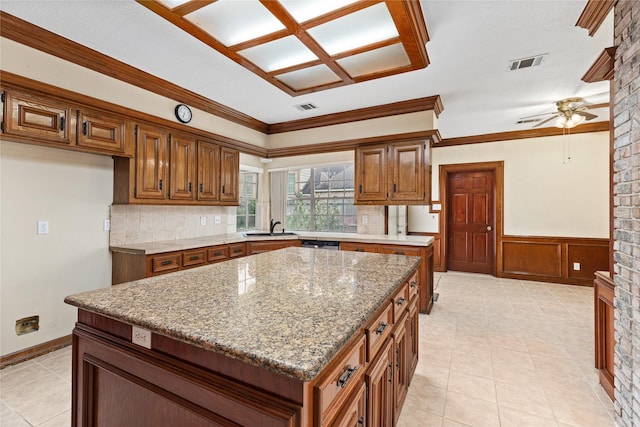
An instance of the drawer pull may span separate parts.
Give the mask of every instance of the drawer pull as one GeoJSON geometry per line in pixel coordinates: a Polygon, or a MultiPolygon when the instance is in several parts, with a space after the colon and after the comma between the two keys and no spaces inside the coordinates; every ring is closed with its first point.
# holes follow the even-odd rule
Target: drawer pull
{"type": "Polygon", "coordinates": [[[223,252],[221,251],[216,251],[218,252],[214,252],[214,256],[222,256],[223,254],[223,252]]]}
{"type": "Polygon", "coordinates": [[[364,417],[362,416],[361,415],[358,419],[358,426],[362,426],[363,427],[364,425],[364,417]]]}
{"type": "Polygon", "coordinates": [[[358,369],[357,366],[348,366],[347,368],[341,375],[337,381],[337,386],[341,388],[344,388],[347,383],[352,376],[354,372],[358,369]]]}
{"type": "Polygon", "coordinates": [[[197,255],[192,255],[194,256],[190,256],[189,259],[190,261],[194,261],[199,259],[200,257],[197,255]]]}
{"type": "Polygon", "coordinates": [[[395,251],[394,254],[399,255],[405,255],[404,251],[395,251]]]}
{"type": "Polygon", "coordinates": [[[397,302],[397,305],[400,306],[404,304],[406,300],[405,297],[401,297],[397,302]]]}
{"type": "Polygon", "coordinates": [[[171,264],[174,262],[170,260],[165,260],[167,261],[162,261],[161,264],[162,266],[166,266],[171,264]]]}
{"type": "Polygon", "coordinates": [[[355,251],[360,252],[364,252],[364,249],[362,248],[356,248],[355,251]]]}
{"type": "Polygon", "coordinates": [[[235,253],[243,252],[242,251],[242,249],[240,248],[236,248],[232,251],[235,253]]]}
{"type": "Polygon", "coordinates": [[[410,284],[410,288],[412,288],[412,289],[416,287],[417,286],[417,282],[416,281],[412,281],[410,284]]]}
{"type": "Polygon", "coordinates": [[[377,329],[375,333],[378,335],[382,335],[382,334],[388,325],[389,324],[385,322],[381,322],[377,329]]]}

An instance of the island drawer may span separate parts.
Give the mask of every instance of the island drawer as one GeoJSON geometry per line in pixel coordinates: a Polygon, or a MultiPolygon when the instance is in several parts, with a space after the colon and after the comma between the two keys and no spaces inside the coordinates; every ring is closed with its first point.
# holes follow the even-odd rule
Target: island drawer
{"type": "Polygon", "coordinates": [[[352,349],[343,357],[334,362],[331,362],[332,368],[328,370],[326,375],[322,377],[314,387],[314,393],[316,421],[313,425],[325,426],[336,417],[357,385],[362,383],[361,379],[365,371],[366,357],[366,340],[364,335],[361,335],[359,339],[352,345],[352,349]]]}
{"type": "Polygon", "coordinates": [[[229,247],[226,245],[222,246],[217,246],[208,248],[207,254],[208,254],[207,258],[209,262],[213,262],[222,261],[229,257],[229,247]]]}
{"type": "Polygon", "coordinates": [[[340,250],[351,251],[361,252],[365,252],[378,253],[378,245],[376,244],[367,243],[345,242],[340,242],[340,250]]]}
{"type": "Polygon", "coordinates": [[[389,254],[401,255],[408,256],[421,256],[421,251],[420,247],[403,246],[387,245],[380,245],[380,253],[389,254]]]}
{"type": "Polygon", "coordinates": [[[393,315],[394,323],[398,321],[409,305],[410,300],[409,293],[409,284],[405,283],[400,289],[393,297],[393,315]]]}
{"type": "Polygon", "coordinates": [[[371,323],[365,328],[367,340],[367,361],[371,362],[386,339],[390,335],[393,328],[393,305],[389,302],[382,313],[371,323]]]}
{"type": "Polygon", "coordinates": [[[182,266],[187,267],[194,266],[205,263],[207,259],[207,253],[205,249],[200,249],[196,250],[186,251],[183,254],[182,266]]]}
{"type": "Polygon", "coordinates": [[[418,295],[419,291],[419,278],[417,270],[411,277],[408,282],[409,290],[409,301],[413,301],[413,298],[418,295]]]}
{"type": "Polygon", "coordinates": [[[234,244],[230,244],[229,247],[229,257],[232,258],[237,257],[241,257],[246,255],[246,245],[243,241],[242,243],[234,244]]]}
{"type": "Polygon", "coordinates": [[[177,253],[172,253],[159,255],[150,257],[150,272],[153,276],[153,274],[158,274],[167,272],[179,269],[182,263],[182,252],[177,253]]]}

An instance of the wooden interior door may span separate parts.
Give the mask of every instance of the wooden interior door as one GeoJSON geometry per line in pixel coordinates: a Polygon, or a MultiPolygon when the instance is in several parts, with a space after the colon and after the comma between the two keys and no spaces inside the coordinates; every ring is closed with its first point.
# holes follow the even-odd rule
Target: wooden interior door
{"type": "Polygon", "coordinates": [[[477,171],[473,172],[457,172],[448,174],[447,183],[448,205],[447,212],[447,266],[449,270],[482,273],[495,274],[495,180],[493,171],[477,171]]]}

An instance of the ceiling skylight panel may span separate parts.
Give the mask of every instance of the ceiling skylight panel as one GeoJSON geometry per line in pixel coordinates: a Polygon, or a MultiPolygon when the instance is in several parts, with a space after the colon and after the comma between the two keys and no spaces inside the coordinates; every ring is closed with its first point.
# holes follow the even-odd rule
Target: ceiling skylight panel
{"type": "Polygon", "coordinates": [[[201,8],[184,17],[211,35],[226,46],[230,46],[284,29],[284,25],[276,18],[260,3],[256,1],[219,0],[209,5],[201,8]]]}
{"type": "Polygon", "coordinates": [[[294,36],[289,36],[256,46],[237,52],[252,62],[263,70],[269,72],[312,61],[317,60],[317,56],[302,43],[299,39],[294,36]]]}
{"type": "Polygon", "coordinates": [[[335,61],[348,73],[354,77],[361,76],[391,70],[397,68],[408,66],[412,63],[406,53],[401,43],[392,45],[348,57],[335,61]]]}
{"type": "Polygon", "coordinates": [[[398,32],[389,11],[383,2],[310,29],[307,31],[328,54],[333,55],[381,41],[387,40],[398,36],[398,32]]]}
{"type": "Polygon", "coordinates": [[[302,69],[286,73],[276,76],[278,80],[295,90],[300,90],[338,82],[341,80],[330,68],[325,65],[318,65],[311,67],[302,69]]]}
{"type": "Polygon", "coordinates": [[[358,0],[324,0],[320,1],[316,0],[280,0],[281,4],[298,23],[302,23],[314,18],[336,10],[356,2],[358,0]]]}

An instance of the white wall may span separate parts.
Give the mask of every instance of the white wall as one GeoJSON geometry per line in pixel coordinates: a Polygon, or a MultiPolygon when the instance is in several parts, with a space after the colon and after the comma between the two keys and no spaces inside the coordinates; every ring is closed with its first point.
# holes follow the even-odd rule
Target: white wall
{"type": "Polygon", "coordinates": [[[111,285],[111,261],[108,249],[109,233],[103,230],[103,220],[109,217],[109,206],[112,201],[113,173],[113,160],[109,157],[44,147],[0,141],[0,240],[2,251],[0,261],[0,354],[4,355],[71,334],[76,317],[76,309],[62,302],[67,295],[111,285]],[[15,331],[15,320],[36,314],[40,315],[40,331],[17,337],[15,331]],[[36,235],[38,220],[49,220],[49,235],[36,235]]]}
{"type": "MultiPolygon", "coordinates": [[[[504,161],[504,235],[515,235],[608,238],[609,234],[609,136],[608,132],[600,132],[552,137],[536,138],[438,148],[433,149],[433,163],[432,200],[439,200],[439,165],[444,164],[453,164],[498,161],[504,161]]],[[[409,207],[409,231],[438,232],[438,214],[430,214],[426,207],[409,207]]]]}

